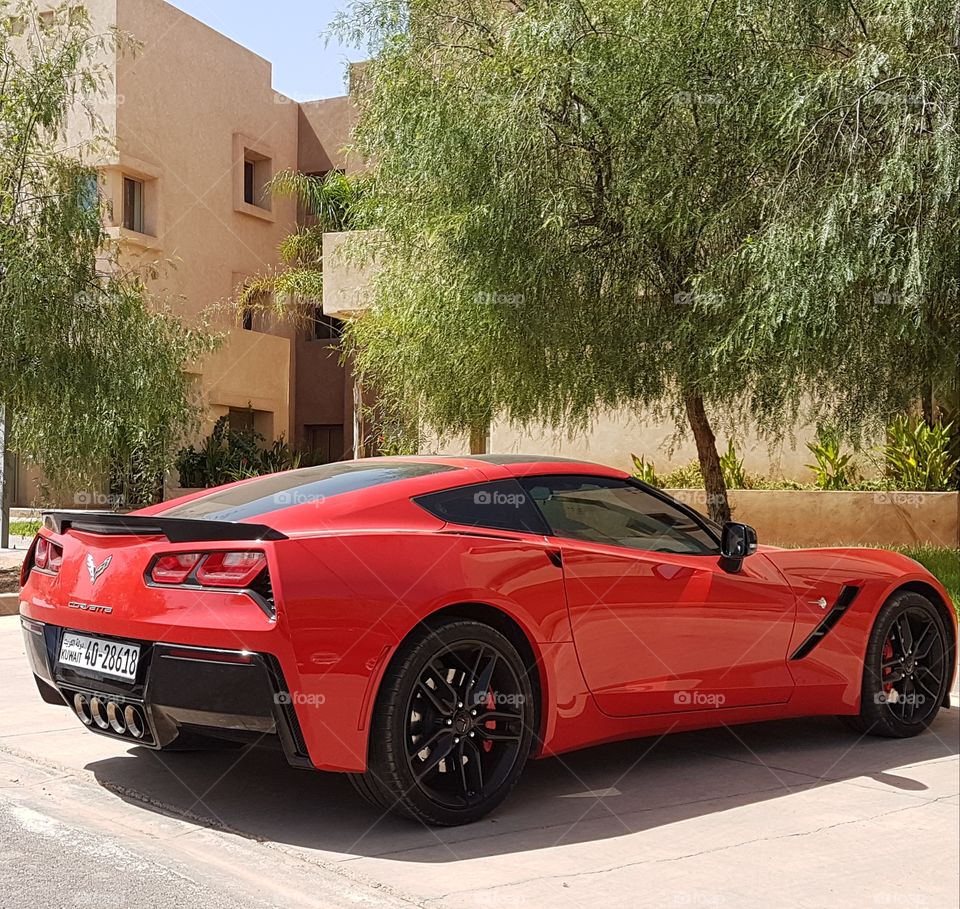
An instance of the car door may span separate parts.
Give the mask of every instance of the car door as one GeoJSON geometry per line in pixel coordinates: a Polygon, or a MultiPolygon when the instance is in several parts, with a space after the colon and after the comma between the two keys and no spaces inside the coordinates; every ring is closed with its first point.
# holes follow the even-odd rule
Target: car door
{"type": "Polygon", "coordinates": [[[786,658],[796,611],[796,597],[783,576],[761,552],[744,559],[738,570],[720,558],[716,532],[690,510],[636,481],[589,475],[554,475],[526,478],[522,483],[541,511],[562,551],[565,591],[577,654],[587,683],[600,708],[609,715],[626,716],[775,704],[787,701],[794,689],[786,658]]]}

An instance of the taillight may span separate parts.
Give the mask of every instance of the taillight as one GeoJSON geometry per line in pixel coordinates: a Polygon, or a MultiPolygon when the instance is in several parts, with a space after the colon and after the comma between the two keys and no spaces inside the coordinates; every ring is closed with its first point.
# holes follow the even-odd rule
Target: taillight
{"type": "Polygon", "coordinates": [[[31,570],[35,568],[41,571],[54,574],[59,572],[63,561],[63,550],[61,546],[43,537],[38,535],[32,548],[24,562],[21,569],[21,587],[25,584],[31,570]]]}
{"type": "Polygon", "coordinates": [[[166,585],[182,585],[190,579],[199,586],[245,588],[253,582],[266,566],[265,553],[256,551],[230,551],[205,553],[178,553],[164,554],[155,558],[148,572],[149,579],[155,583],[166,585]]]}
{"type": "Polygon", "coordinates": [[[150,579],[160,584],[182,584],[187,579],[202,557],[200,553],[179,553],[175,554],[162,555],[155,560],[150,571],[150,579]]]}
{"type": "Polygon", "coordinates": [[[246,587],[256,578],[266,564],[265,555],[261,552],[240,551],[238,552],[218,552],[209,554],[203,560],[197,571],[196,578],[201,585],[214,586],[246,587]]]}

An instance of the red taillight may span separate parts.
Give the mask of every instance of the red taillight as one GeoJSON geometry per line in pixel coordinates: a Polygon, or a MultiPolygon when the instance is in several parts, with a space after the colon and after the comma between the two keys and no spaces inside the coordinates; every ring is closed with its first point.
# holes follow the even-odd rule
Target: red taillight
{"type": "Polygon", "coordinates": [[[201,585],[212,586],[246,587],[256,578],[266,564],[265,556],[262,552],[239,551],[235,552],[215,552],[206,556],[197,571],[196,578],[201,585]]]}
{"type": "Polygon", "coordinates": [[[253,551],[232,551],[205,553],[171,553],[158,556],[153,563],[148,574],[151,581],[159,584],[182,585],[191,577],[197,585],[212,587],[233,587],[242,588],[250,585],[266,566],[266,558],[263,552],[253,551]]]}
{"type": "Polygon", "coordinates": [[[160,556],[154,563],[150,572],[150,579],[156,583],[165,584],[182,584],[188,577],[203,556],[199,553],[180,553],[160,556]]]}
{"type": "Polygon", "coordinates": [[[21,586],[25,581],[32,567],[43,571],[56,573],[60,570],[63,560],[63,550],[61,546],[43,537],[38,536],[33,550],[31,562],[29,554],[21,571],[21,586]]]}

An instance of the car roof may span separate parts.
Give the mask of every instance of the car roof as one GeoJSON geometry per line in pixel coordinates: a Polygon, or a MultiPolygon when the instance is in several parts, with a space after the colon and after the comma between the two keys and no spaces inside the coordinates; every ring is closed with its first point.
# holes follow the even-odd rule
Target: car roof
{"type": "Polygon", "coordinates": [[[296,469],[246,480],[193,494],[143,511],[173,517],[227,521],[261,521],[278,529],[299,524],[321,509],[324,523],[344,518],[356,519],[363,515],[373,523],[390,515],[393,504],[407,503],[415,496],[466,485],[548,473],[579,474],[625,477],[626,472],[587,462],[541,455],[504,454],[498,455],[441,456],[429,455],[366,458],[296,469]]]}

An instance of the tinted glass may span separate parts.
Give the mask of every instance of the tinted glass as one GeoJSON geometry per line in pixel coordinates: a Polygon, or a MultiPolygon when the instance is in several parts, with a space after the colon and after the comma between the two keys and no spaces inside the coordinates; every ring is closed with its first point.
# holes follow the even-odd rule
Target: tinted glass
{"type": "Polygon", "coordinates": [[[230,521],[235,521],[260,516],[278,510],[378,485],[458,469],[447,465],[428,463],[383,460],[367,462],[342,462],[289,471],[255,480],[235,488],[217,491],[161,512],[164,516],[230,521]]]}
{"type": "Polygon", "coordinates": [[[471,526],[545,534],[548,530],[541,516],[522,487],[515,480],[504,480],[461,487],[418,497],[413,501],[444,521],[471,526]]]}
{"type": "Polygon", "coordinates": [[[716,541],[696,519],[674,505],[623,480],[582,476],[528,477],[520,481],[544,516],[556,536],[647,551],[686,554],[716,554],[719,550],[716,541]]]}

